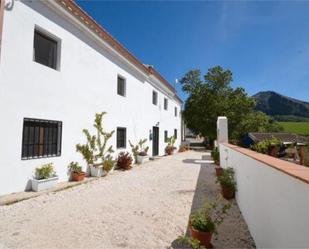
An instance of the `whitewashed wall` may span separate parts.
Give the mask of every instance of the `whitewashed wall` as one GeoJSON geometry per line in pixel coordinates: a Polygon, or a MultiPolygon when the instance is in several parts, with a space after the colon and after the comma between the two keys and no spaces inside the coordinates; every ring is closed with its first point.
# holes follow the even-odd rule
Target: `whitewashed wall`
{"type": "MultiPolygon", "coordinates": [[[[236,195],[236,199],[240,209],[258,248],[309,248],[309,234],[308,230],[309,218],[308,212],[309,208],[309,185],[303,181],[295,178],[264,163],[258,161],[223,144],[220,144],[220,162],[222,167],[234,167],[238,190],[236,195]]],[[[308,171],[304,170],[304,175],[308,174],[309,168],[308,171]]],[[[298,167],[291,163],[290,167],[298,167]]],[[[274,161],[274,158],[269,159],[274,161]]]]}
{"type": "MultiPolygon", "coordinates": [[[[75,153],[75,144],[85,141],[82,132],[82,128],[91,128],[95,113],[103,111],[109,112],[104,121],[107,130],[114,130],[118,127],[127,127],[127,139],[136,142],[142,138],[149,138],[149,132],[159,121],[160,135],[160,155],[164,155],[164,130],[168,130],[170,136],[174,133],[174,129],[178,129],[178,139],[175,146],[180,146],[181,123],[180,116],[174,117],[174,106],[180,111],[180,103],[169,96],[169,107],[168,111],[163,110],[163,99],[167,92],[150,83],[140,74],[131,70],[128,66],[119,61],[108,51],[102,48],[73,25],[61,18],[47,7],[38,1],[28,1],[26,4],[16,0],[12,9],[5,11],[4,19],[2,53],[0,67],[0,102],[1,124],[0,135],[1,139],[0,152],[0,195],[24,190],[36,167],[48,162],[53,162],[62,181],[67,179],[67,165],[71,160],[76,160],[86,165],[79,154],[75,153]],[[24,117],[52,120],[59,120],[63,122],[62,141],[62,153],[60,157],[29,160],[21,160],[21,152],[23,121],[24,117]],[[59,72],[44,66],[33,61],[33,39],[35,25],[58,37],[61,41],[61,64],[59,72]],[[117,95],[117,74],[126,78],[126,97],[117,95]],[[152,89],[158,90],[158,107],[152,104],[152,89]]],[[[116,142],[116,135],[110,140],[115,149],[116,142]]],[[[130,150],[128,142],[126,150],[130,150]]]]}

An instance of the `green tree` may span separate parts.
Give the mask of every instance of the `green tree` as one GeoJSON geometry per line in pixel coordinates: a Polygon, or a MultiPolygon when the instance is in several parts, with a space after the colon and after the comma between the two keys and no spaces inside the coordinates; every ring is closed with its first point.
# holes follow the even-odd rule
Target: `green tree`
{"type": "Polygon", "coordinates": [[[232,139],[239,139],[244,135],[246,131],[264,130],[266,131],[270,130],[274,131],[276,126],[279,130],[281,128],[276,123],[263,113],[254,112],[254,108],[256,104],[254,99],[248,95],[243,88],[238,87],[234,89],[230,85],[233,80],[232,73],[230,70],[226,70],[219,66],[209,69],[203,80],[201,78],[201,74],[200,70],[191,70],[180,80],[183,91],[187,92],[189,96],[186,102],[183,114],[187,127],[197,134],[209,137],[212,141],[216,138],[217,132],[216,122],[218,116],[226,116],[229,121],[229,134],[232,139]],[[256,117],[264,121],[259,123],[254,120],[255,115],[256,117]],[[250,130],[253,126],[254,128],[254,130],[250,130]]]}

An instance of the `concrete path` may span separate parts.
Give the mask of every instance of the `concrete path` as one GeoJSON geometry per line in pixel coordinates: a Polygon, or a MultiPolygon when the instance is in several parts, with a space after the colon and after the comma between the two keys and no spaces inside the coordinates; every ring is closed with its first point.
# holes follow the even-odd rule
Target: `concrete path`
{"type": "MultiPolygon", "coordinates": [[[[203,205],[205,198],[214,199],[219,193],[218,187],[215,183],[214,169],[211,164],[201,164],[201,159],[210,159],[205,157],[205,153],[190,151],[163,158],[134,168],[127,172],[117,171],[102,179],[59,192],[46,194],[8,206],[0,206],[0,248],[119,248],[169,248],[175,239],[186,232],[190,213],[195,209],[203,205]]],[[[254,244],[236,204],[231,209],[229,215],[218,229],[219,235],[214,238],[213,245],[217,248],[251,248],[254,244]]]]}

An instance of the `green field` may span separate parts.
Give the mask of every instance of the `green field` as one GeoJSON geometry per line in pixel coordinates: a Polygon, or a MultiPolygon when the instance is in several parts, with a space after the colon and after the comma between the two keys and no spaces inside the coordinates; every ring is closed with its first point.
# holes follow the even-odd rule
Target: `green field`
{"type": "Polygon", "coordinates": [[[309,122],[279,122],[283,127],[285,132],[295,133],[301,135],[305,135],[309,136],[309,122]]]}

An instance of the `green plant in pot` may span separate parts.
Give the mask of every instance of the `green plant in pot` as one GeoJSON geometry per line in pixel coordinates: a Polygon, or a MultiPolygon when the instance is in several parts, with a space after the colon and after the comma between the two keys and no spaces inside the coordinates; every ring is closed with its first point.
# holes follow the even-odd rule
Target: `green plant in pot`
{"type": "Polygon", "coordinates": [[[200,243],[200,241],[194,238],[192,238],[188,236],[179,236],[173,243],[172,248],[177,249],[206,249],[206,247],[202,246],[200,243]]]}
{"type": "Polygon", "coordinates": [[[218,165],[220,165],[220,154],[218,150],[218,147],[216,147],[211,151],[211,155],[213,159],[215,164],[218,165]]]}
{"type": "Polygon", "coordinates": [[[200,244],[206,247],[206,248],[211,247],[211,239],[214,232],[215,234],[217,225],[222,223],[230,207],[229,203],[226,204],[222,203],[219,204],[218,200],[212,203],[206,202],[204,207],[198,210],[190,216],[189,226],[190,230],[191,237],[200,241],[200,244]]]}
{"type": "Polygon", "coordinates": [[[174,146],[176,140],[174,136],[170,136],[172,137],[167,137],[167,146],[165,147],[165,151],[166,155],[172,155],[174,151],[175,147],[174,146]]]}
{"type": "Polygon", "coordinates": [[[223,197],[228,200],[234,198],[235,194],[236,188],[235,174],[233,168],[229,167],[230,168],[223,169],[223,171],[222,175],[217,178],[217,180],[221,186],[222,192],[223,197]]]}
{"type": "Polygon", "coordinates": [[[137,164],[141,164],[147,160],[149,160],[148,152],[149,148],[148,146],[145,146],[145,144],[147,141],[147,139],[140,139],[137,145],[133,145],[129,139],[129,143],[132,150],[132,153],[134,157],[135,161],[137,164]]]}
{"type": "Polygon", "coordinates": [[[74,181],[83,181],[85,177],[86,173],[82,171],[82,167],[76,162],[72,162],[68,165],[68,169],[71,174],[73,182],[74,181]]]}
{"type": "Polygon", "coordinates": [[[112,156],[109,155],[109,157],[108,155],[103,163],[103,170],[106,172],[113,172],[115,164],[116,164],[116,160],[113,159],[112,156]]]}
{"type": "Polygon", "coordinates": [[[83,158],[85,159],[87,163],[90,168],[91,176],[95,176],[98,177],[103,175],[103,164],[106,159],[110,156],[110,154],[114,152],[112,146],[107,146],[108,142],[113,135],[115,131],[107,132],[105,131],[103,125],[103,118],[106,113],[103,112],[95,114],[94,126],[96,130],[96,135],[91,135],[87,129],[84,129],[83,132],[87,140],[86,144],[76,144],[76,151],[82,154],[83,158]]]}
{"type": "Polygon", "coordinates": [[[32,190],[37,192],[38,191],[45,190],[51,188],[55,186],[58,180],[58,176],[57,176],[53,166],[53,163],[48,163],[36,168],[34,177],[31,181],[32,185],[32,190]]]}

